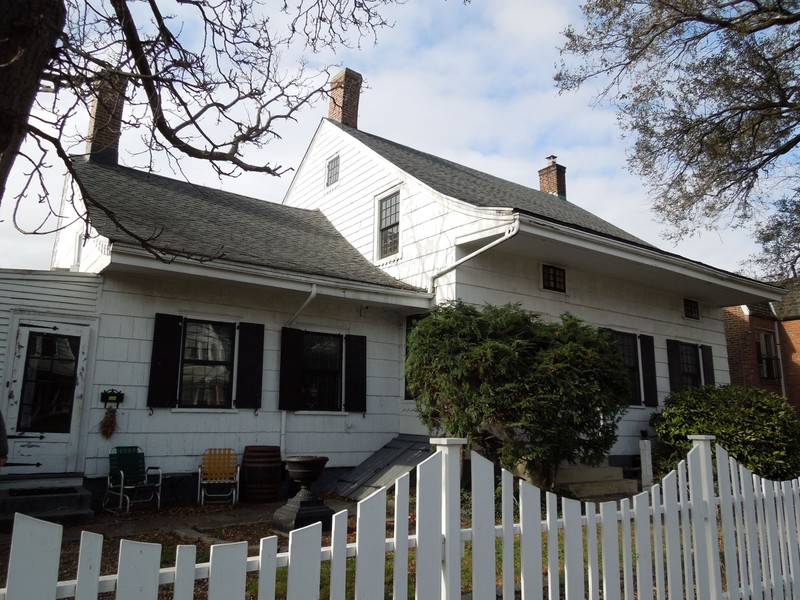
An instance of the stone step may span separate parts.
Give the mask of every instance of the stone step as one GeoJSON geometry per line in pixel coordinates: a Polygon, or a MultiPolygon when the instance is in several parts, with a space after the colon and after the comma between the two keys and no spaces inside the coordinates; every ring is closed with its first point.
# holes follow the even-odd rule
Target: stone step
{"type": "Polygon", "coordinates": [[[91,493],[81,486],[55,487],[18,487],[0,490],[0,514],[12,514],[16,512],[21,512],[25,514],[53,512],[72,510],[85,510],[91,507],[91,493]]]}

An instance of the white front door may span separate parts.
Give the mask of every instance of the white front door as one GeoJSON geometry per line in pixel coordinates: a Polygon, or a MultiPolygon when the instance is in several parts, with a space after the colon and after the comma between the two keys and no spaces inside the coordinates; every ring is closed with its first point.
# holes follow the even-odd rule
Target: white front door
{"type": "Polygon", "coordinates": [[[13,361],[8,389],[5,419],[9,444],[9,453],[6,473],[61,473],[74,472],[77,467],[80,415],[84,394],[89,328],[81,325],[39,321],[22,317],[18,324],[15,339],[9,341],[8,356],[13,361]]]}

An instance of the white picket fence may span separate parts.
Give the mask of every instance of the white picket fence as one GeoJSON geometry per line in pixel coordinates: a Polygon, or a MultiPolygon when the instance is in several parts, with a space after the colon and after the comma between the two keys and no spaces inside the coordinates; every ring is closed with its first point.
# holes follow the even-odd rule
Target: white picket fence
{"type": "Polygon", "coordinates": [[[492,463],[472,452],[471,528],[461,528],[460,485],[460,456],[464,439],[433,439],[438,451],[417,467],[416,500],[410,496],[408,474],[396,480],[393,502],[394,536],[386,539],[387,489],[380,490],[357,505],[357,542],[347,544],[347,511],[334,515],[331,546],[321,547],[322,529],[318,523],[290,533],[288,552],[278,554],[276,537],[262,538],[258,556],[248,557],[247,542],[213,545],[209,563],[196,564],[195,546],[178,546],[175,567],[160,568],[161,545],[121,540],[117,575],[99,576],[102,535],[83,532],[76,580],[57,582],[62,527],[20,515],[16,517],[8,569],[7,588],[0,590],[0,599],[21,600],[60,598],[96,599],[99,592],[116,591],[117,600],[155,600],[160,585],[174,583],[173,597],[177,600],[193,599],[195,580],[207,579],[209,600],[244,599],[247,572],[257,573],[259,600],[274,599],[278,570],[287,569],[289,600],[307,600],[319,597],[321,562],[330,561],[330,598],[383,599],[386,571],[392,573],[391,597],[423,599],[459,599],[468,587],[476,600],[493,598],[499,588],[503,598],[634,599],[771,599],[800,597],[800,559],[798,527],[800,520],[800,480],[777,482],[762,479],[730,459],[723,448],[716,446],[716,474],[713,469],[712,436],[694,436],[694,446],[685,462],[650,489],[622,502],[582,503],[544,493],[544,519],[541,490],[522,482],[515,498],[512,474],[502,472],[501,520],[497,526],[492,463]],[[471,582],[461,582],[461,559],[469,548],[471,582]],[[346,561],[355,560],[355,589],[346,589],[346,561]],[[416,519],[415,534],[408,534],[412,502],[416,519]],[[516,502],[520,521],[513,521],[516,502]]]}

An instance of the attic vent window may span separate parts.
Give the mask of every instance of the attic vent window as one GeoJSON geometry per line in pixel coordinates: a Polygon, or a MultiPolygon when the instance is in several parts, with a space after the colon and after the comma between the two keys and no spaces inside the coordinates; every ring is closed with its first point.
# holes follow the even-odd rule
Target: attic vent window
{"type": "Polygon", "coordinates": [[[543,289],[562,293],[566,293],[566,274],[565,269],[549,265],[542,265],[542,285],[543,289]]]}
{"type": "Polygon", "coordinates": [[[684,313],[684,317],[688,319],[699,320],[700,318],[699,304],[696,300],[688,299],[684,298],[683,303],[684,313]]]}
{"type": "Polygon", "coordinates": [[[326,175],[326,188],[336,183],[339,179],[339,172],[340,160],[339,155],[337,155],[329,160],[327,164],[326,175]]]}
{"type": "Polygon", "coordinates": [[[386,197],[381,199],[379,205],[380,222],[379,226],[380,258],[384,258],[398,253],[399,249],[399,192],[396,192],[386,197]]]}

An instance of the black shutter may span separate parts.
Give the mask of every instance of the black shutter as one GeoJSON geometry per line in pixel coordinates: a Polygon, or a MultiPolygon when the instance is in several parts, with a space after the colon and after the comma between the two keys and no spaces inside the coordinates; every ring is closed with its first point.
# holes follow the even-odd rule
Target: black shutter
{"type": "Polygon", "coordinates": [[[288,328],[283,328],[281,333],[280,370],[279,410],[301,410],[301,388],[303,373],[303,351],[304,331],[288,328]]]}
{"type": "Polygon", "coordinates": [[[680,355],[680,341],[666,339],[667,346],[668,366],[669,370],[670,388],[671,392],[679,392],[683,387],[683,382],[680,355]]]}
{"type": "Polygon", "coordinates": [[[350,412],[366,412],[367,408],[366,403],[366,336],[345,335],[345,411],[350,412]]]}
{"type": "Polygon", "coordinates": [[[157,313],[155,317],[155,322],[149,384],[148,391],[147,406],[152,408],[161,407],[171,408],[177,406],[178,391],[182,346],[182,337],[183,317],[179,316],[157,313]]]}
{"type": "Polygon", "coordinates": [[[639,335],[641,358],[641,366],[643,382],[643,402],[645,406],[658,406],[658,399],[656,375],[656,367],[654,345],[654,337],[647,335],[639,335]]]}
{"type": "Polygon", "coordinates": [[[700,347],[702,359],[702,364],[704,385],[715,385],[715,381],[712,348],[707,345],[701,345],[700,347]]]}
{"type": "Polygon", "coordinates": [[[239,333],[237,353],[237,371],[236,408],[244,408],[259,409],[261,405],[263,366],[264,328],[263,324],[239,323],[239,333]]]}

